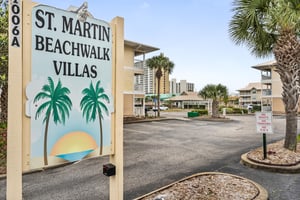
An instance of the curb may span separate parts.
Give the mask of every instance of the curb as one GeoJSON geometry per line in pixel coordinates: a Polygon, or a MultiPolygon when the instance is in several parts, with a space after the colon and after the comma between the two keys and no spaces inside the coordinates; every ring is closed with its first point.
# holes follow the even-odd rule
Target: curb
{"type": "Polygon", "coordinates": [[[246,153],[241,156],[241,163],[245,165],[246,166],[251,167],[249,168],[259,169],[272,172],[287,173],[300,173],[300,164],[299,164],[292,166],[284,166],[268,165],[260,163],[254,162],[248,159],[247,157],[247,153],[246,153]]]}
{"type": "Polygon", "coordinates": [[[137,123],[150,122],[157,121],[172,120],[180,120],[185,121],[188,119],[180,118],[169,118],[161,117],[159,118],[153,118],[145,119],[137,120],[127,121],[123,121],[123,124],[128,124],[137,123]]]}
{"type": "MultiPolygon", "coordinates": [[[[49,169],[53,169],[66,166],[74,164],[79,161],[74,161],[72,162],[68,162],[55,165],[49,166],[47,166],[39,168],[28,170],[22,172],[22,176],[25,175],[34,174],[32,173],[37,173],[45,171],[49,169]]],[[[0,176],[0,180],[5,179],[7,178],[7,174],[1,174],[0,176]]],[[[90,159],[92,159],[91,157],[90,159]]]]}
{"type": "Polygon", "coordinates": [[[217,172],[203,172],[201,173],[194,174],[190,176],[189,176],[178,181],[176,181],[168,185],[162,187],[158,189],[144,195],[136,198],[133,200],[142,200],[142,199],[151,195],[157,192],[163,191],[163,190],[168,188],[174,185],[175,184],[197,176],[206,175],[227,175],[241,179],[245,180],[253,184],[259,190],[259,194],[252,200],[268,200],[268,193],[266,189],[264,188],[259,184],[249,179],[239,176],[227,173],[217,172]]]}

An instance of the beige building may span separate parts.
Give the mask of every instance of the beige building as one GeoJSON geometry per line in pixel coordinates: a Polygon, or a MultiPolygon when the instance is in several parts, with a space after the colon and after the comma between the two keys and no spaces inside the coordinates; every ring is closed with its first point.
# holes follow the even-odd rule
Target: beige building
{"type": "Polygon", "coordinates": [[[262,111],[271,111],[274,113],[283,113],[285,112],[284,105],[282,99],[282,85],[279,74],[275,71],[276,67],[276,61],[272,61],[264,63],[253,66],[254,69],[256,69],[260,70],[261,74],[261,84],[263,88],[261,95],[261,99],[262,111]]]}
{"type": "Polygon", "coordinates": [[[171,102],[172,106],[173,107],[185,109],[197,108],[208,109],[208,111],[211,104],[211,100],[208,100],[204,99],[200,96],[199,96],[197,92],[189,92],[183,91],[179,96],[175,96],[168,99],[171,102]]]}
{"type": "Polygon", "coordinates": [[[145,102],[144,81],[144,70],[146,61],[145,54],[158,50],[160,49],[155,47],[131,41],[125,40],[124,43],[124,83],[119,83],[124,85],[124,117],[139,116],[144,116],[145,112],[145,102]]]}
{"type": "Polygon", "coordinates": [[[170,93],[173,94],[181,94],[183,92],[194,92],[194,83],[190,83],[185,80],[181,80],[178,82],[177,83],[175,78],[173,78],[170,82],[170,93]]]}
{"type": "Polygon", "coordinates": [[[250,83],[245,87],[238,90],[237,90],[239,93],[239,105],[243,107],[248,107],[246,106],[250,104],[253,105],[259,105],[261,104],[262,90],[262,86],[261,82],[252,82],[254,83],[250,83]]]}

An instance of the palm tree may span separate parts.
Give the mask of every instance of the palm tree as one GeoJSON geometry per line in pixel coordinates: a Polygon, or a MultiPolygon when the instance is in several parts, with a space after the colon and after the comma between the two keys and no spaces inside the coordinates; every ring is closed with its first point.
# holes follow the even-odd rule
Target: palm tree
{"type": "Polygon", "coordinates": [[[276,70],[280,76],[283,86],[283,91],[282,96],[286,114],[286,131],[284,147],[295,151],[297,146],[297,118],[299,94],[300,45],[298,39],[300,27],[300,0],[234,0],[234,14],[229,26],[229,33],[234,42],[239,45],[244,44],[250,49],[252,53],[258,57],[265,57],[273,54],[277,62],[276,70]]]}
{"type": "Polygon", "coordinates": [[[228,98],[228,92],[227,87],[220,84],[216,85],[212,84],[207,84],[199,93],[204,99],[208,99],[206,98],[212,99],[212,117],[216,117],[215,118],[219,117],[219,102],[228,98]]]}
{"type": "Polygon", "coordinates": [[[166,58],[162,52],[159,56],[154,56],[146,61],[147,66],[151,69],[155,69],[155,76],[157,80],[157,88],[158,108],[158,117],[160,117],[160,81],[163,74],[163,73],[167,73],[166,72],[170,74],[172,73],[174,67],[174,63],[172,61],[171,62],[167,56],[166,58]]]}
{"type": "Polygon", "coordinates": [[[85,117],[86,121],[87,122],[91,121],[95,121],[97,116],[98,116],[100,127],[100,154],[98,155],[102,155],[103,147],[103,132],[102,123],[103,115],[103,111],[109,116],[108,109],[104,103],[104,99],[107,103],[110,103],[109,97],[103,92],[105,92],[103,88],[104,87],[100,87],[100,81],[97,81],[95,88],[92,83],[91,81],[89,88],[87,88],[83,89],[82,94],[84,95],[80,103],[81,109],[83,112],[83,117],[85,117]]]}
{"type": "Polygon", "coordinates": [[[55,87],[52,77],[48,77],[48,83],[50,84],[46,84],[42,87],[42,91],[37,94],[34,99],[34,103],[38,102],[40,100],[45,99],[42,103],[38,108],[35,117],[35,119],[39,118],[44,112],[42,111],[46,110],[44,120],[43,118],[43,123],[47,123],[45,125],[44,140],[44,164],[48,166],[47,149],[47,144],[48,130],[50,118],[52,116],[55,124],[59,123],[63,123],[64,125],[66,117],[69,117],[69,111],[71,110],[72,104],[72,103],[68,95],[71,91],[67,88],[62,86],[60,79],[55,87]]]}

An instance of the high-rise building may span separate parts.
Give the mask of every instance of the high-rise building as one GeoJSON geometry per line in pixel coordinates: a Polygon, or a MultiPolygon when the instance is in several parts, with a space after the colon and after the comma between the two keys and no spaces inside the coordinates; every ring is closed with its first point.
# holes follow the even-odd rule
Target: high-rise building
{"type": "MultiPolygon", "coordinates": [[[[155,69],[150,69],[148,66],[144,65],[144,74],[143,76],[144,90],[146,94],[157,94],[158,92],[158,82],[155,75],[156,71],[155,69]]],[[[162,76],[160,80],[160,94],[169,94],[170,92],[169,73],[168,73],[163,70],[162,71],[162,76]]]]}
{"type": "Polygon", "coordinates": [[[180,82],[176,82],[176,80],[174,77],[170,82],[170,93],[173,94],[179,94],[183,92],[194,92],[194,83],[190,83],[185,80],[180,80],[180,82]]]}

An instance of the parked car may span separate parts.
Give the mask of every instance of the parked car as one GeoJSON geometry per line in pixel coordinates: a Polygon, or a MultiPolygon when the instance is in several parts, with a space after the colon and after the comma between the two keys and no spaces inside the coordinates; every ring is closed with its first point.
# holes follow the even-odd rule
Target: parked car
{"type": "MultiPolygon", "coordinates": [[[[166,106],[160,106],[160,110],[163,111],[168,110],[168,107],[166,106]]],[[[157,111],[158,109],[158,107],[153,107],[152,109],[153,111],[157,111]]]]}
{"type": "Polygon", "coordinates": [[[253,105],[249,104],[248,106],[247,104],[247,109],[250,110],[254,109],[253,108],[253,105]]]}

